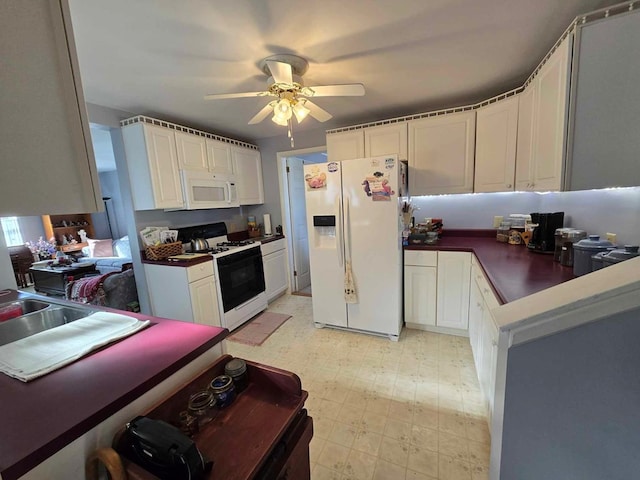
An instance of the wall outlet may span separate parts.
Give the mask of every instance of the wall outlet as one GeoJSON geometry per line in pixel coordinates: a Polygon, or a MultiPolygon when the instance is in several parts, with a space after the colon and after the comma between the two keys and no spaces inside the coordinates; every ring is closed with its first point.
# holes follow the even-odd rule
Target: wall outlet
{"type": "Polygon", "coordinates": [[[613,233],[606,233],[606,239],[610,242],[615,245],[617,245],[617,234],[613,233]]]}
{"type": "Polygon", "coordinates": [[[503,221],[504,217],[502,216],[494,216],[493,221],[493,228],[498,228],[503,221]]]}

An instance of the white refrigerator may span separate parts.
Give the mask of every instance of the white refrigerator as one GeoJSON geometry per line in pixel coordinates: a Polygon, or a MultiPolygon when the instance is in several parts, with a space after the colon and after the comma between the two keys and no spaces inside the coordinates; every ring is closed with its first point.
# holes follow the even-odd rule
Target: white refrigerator
{"type": "Polygon", "coordinates": [[[406,195],[407,175],[406,164],[398,161],[395,155],[309,165],[304,166],[308,235],[314,321],[317,327],[330,326],[386,335],[397,341],[402,325],[402,228],[401,203],[406,195]],[[349,264],[353,283],[356,299],[345,295],[345,280],[349,264]]]}

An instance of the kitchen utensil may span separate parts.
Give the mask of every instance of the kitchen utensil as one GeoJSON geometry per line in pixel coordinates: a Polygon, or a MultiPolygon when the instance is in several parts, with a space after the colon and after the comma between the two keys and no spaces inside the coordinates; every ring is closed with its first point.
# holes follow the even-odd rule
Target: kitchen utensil
{"type": "Polygon", "coordinates": [[[592,272],[591,257],[596,253],[607,250],[614,245],[610,241],[600,239],[599,235],[589,235],[588,239],[583,239],[573,244],[573,267],[574,275],[579,276],[592,272]]]}
{"type": "Polygon", "coordinates": [[[208,250],[210,247],[207,240],[203,238],[196,238],[191,240],[190,245],[191,243],[191,251],[195,252],[204,251],[208,250]]]}

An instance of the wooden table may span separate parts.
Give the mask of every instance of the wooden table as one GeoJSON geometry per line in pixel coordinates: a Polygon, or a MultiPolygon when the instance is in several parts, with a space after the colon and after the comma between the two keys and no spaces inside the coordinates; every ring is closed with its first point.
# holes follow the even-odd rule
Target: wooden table
{"type": "Polygon", "coordinates": [[[65,292],[66,286],[69,281],[78,279],[88,275],[95,275],[99,273],[96,269],[94,263],[82,263],[64,267],[52,267],[32,266],[29,270],[33,279],[36,292],[60,296],[65,296],[65,292]]]}

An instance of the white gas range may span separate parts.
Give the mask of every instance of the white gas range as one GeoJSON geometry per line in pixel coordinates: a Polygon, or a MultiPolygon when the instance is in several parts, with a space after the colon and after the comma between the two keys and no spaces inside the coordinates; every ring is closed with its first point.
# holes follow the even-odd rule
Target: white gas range
{"type": "Polygon", "coordinates": [[[237,241],[229,241],[227,237],[226,225],[222,222],[218,223],[181,229],[179,234],[186,251],[191,250],[190,239],[195,238],[205,238],[210,248],[202,251],[213,255],[218,300],[222,325],[232,331],[254,316],[267,308],[267,297],[265,293],[265,282],[260,243],[249,240],[237,241]]]}

